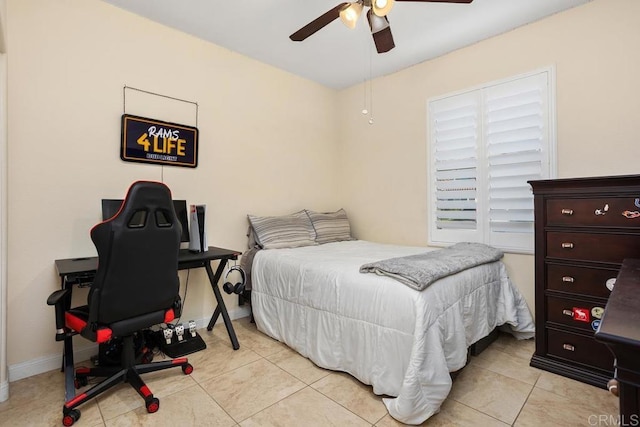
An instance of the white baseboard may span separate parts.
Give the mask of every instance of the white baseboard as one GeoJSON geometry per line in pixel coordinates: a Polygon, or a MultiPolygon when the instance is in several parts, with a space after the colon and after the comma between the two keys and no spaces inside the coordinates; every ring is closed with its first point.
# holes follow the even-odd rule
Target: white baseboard
{"type": "Polygon", "coordinates": [[[9,382],[7,381],[3,381],[5,382],[0,383],[0,402],[3,402],[9,399],[9,382]]]}
{"type": "MultiPolygon", "coordinates": [[[[237,306],[232,309],[228,310],[228,313],[231,320],[234,320],[250,316],[251,313],[249,305],[242,306],[237,306]]],[[[203,319],[196,320],[197,328],[199,329],[204,328],[209,325],[210,317],[202,318],[203,319]]],[[[222,315],[220,315],[216,321],[216,325],[223,323],[222,315]]]]}
{"type": "MultiPolygon", "coordinates": [[[[41,357],[9,366],[9,382],[12,382],[35,375],[61,368],[62,364],[62,358],[61,354],[55,354],[41,357]]],[[[98,352],[97,345],[93,345],[74,351],[74,361],[81,361],[88,360],[98,352]]],[[[228,311],[229,317],[233,320],[249,316],[250,314],[250,309],[247,305],[236,307],[228,311]]],[[[210,317],[196,320],[197,328],[205,328],[209,324],[210,317]]],[[[5,384],[0,385],[0,403],[5,392],[8,399],[8,382],[5,389],[5,384]]],[[[223,322],[222,315],[217,320],[216,324],[223,322]]]]}
{"type": "MultiPolygon", "coordinates": [[[[12,382],[56,369],[60,370],[62,366],[62,353],[58,354],[45,356],[9,366],[9,381],[12,382]]],[[[74,351],[74,361],[81,361],[88,360],[89,358],[97,353],[97,345],[93,345],[80,349],[74,351]]]]}

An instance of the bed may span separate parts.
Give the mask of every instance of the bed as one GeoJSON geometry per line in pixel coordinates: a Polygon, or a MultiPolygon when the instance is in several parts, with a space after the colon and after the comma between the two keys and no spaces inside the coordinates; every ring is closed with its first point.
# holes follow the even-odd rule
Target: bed
{"type": "MultiPolygon", "coordinates": [[[[406,424],[420,424],[437,412],[450,391],[452,383],[450,373],[462,369],[467,361],[467,349],[501,325],[519,339],[533,338],[534,329],[532,317],[522,296],[509,280],[504,264],[500,261],[488,262],[439,279],[422,291],[418,291],[388,276],[359,272],[362,265],[376,261],[419,254],[438,249],[384,244],[351,239],[350,232],[342,233],[343,239],[323,241],[327,233],[317,222],[309,243],[266,244],[267,249],[251,253],[251,307],[258,330],[284,343],[323,368],[349,373],[363,383],[371,385],[375,394],[384,396],[383,401],[392,417],[406,424]]],[[[265,244],[265,234],[260,222],[250,220],[265,244]]],[[[284,235],[281,230],[270,235],[284,235]]]]}

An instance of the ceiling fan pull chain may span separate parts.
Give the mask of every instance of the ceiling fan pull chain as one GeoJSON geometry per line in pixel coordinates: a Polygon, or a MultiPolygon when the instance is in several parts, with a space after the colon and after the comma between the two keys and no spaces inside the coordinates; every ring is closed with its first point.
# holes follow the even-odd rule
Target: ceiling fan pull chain
{"type": "Polygon", "coordinates": [[[363,81],[363,106],[362,113],[363,115],[367,115],[368,114],[367,103],[367,82],[366,77],[363,81]]]}
{"type": "Polygon", "coordinates": [[[370,115],[368,123],[372,126],[374,122],[373,117],[373,87],[372,89],[373,81],[373,76],[372,67],[373,55],[371,50],[369,50],[369,90],[370,90],[369,97],[369,111],[370,115]]]}

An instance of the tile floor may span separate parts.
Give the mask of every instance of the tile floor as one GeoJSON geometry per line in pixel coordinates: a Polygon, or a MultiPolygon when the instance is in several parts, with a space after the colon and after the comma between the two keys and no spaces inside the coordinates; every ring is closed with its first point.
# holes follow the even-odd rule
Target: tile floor
{"type": "MultiPolygon", "coordinates": [[[[188,356],[195,369],[190,376],[183,375],[178,369],[145,375],[147,384],[161,402],[159,413],[147,414],[141,398],[127,385],[120,385],[97,399],[80,406],[82,416],[75,426],[243,426],[397,426],[402,425],[389,416],[380,398],[373,394],[370,387],[362,384],[346,374],[321,369],[280,343],[260,333],[247,317],[233,322],[241,347],[238,351],[233,351],[223,325],[218,323],[212,332],[199,331],[207,343],[207,349],[188,356]]],[[[533,368],[528,365],[534,346],[533,341],[518,341],[507,335],[502,336],[480,355],[473,358],[456,379],[451,392],[438,414],[426,421],[425,426],[581,426],[610,425],[618,413],[618,400],[606,391],[533,368]]],[[[61,426],[61,409],[63,401],[63,374],[57,370],[10,383],[10,400],[0,403],[0,426],[61,426]]]]}

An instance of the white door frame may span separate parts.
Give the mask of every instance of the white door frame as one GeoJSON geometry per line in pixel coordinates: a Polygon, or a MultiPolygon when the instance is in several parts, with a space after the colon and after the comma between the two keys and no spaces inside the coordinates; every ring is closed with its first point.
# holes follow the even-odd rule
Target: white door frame
{"type": "Polygon", "coordinates": [[[7,54],[0,51],[0,402],[7,400],[9,397],[9,386],[7,362],[7,158],[7,79],[7,54]]]}
{"type": "Polygon", "coordinates": [[[7,95],[7,73],[6,12],[6,0],[0,0],[0,403],[9,399],[9,386],[7,356],[7,267],[8,260],[7,247],[7,123],[8,100],[7,95]]]}

